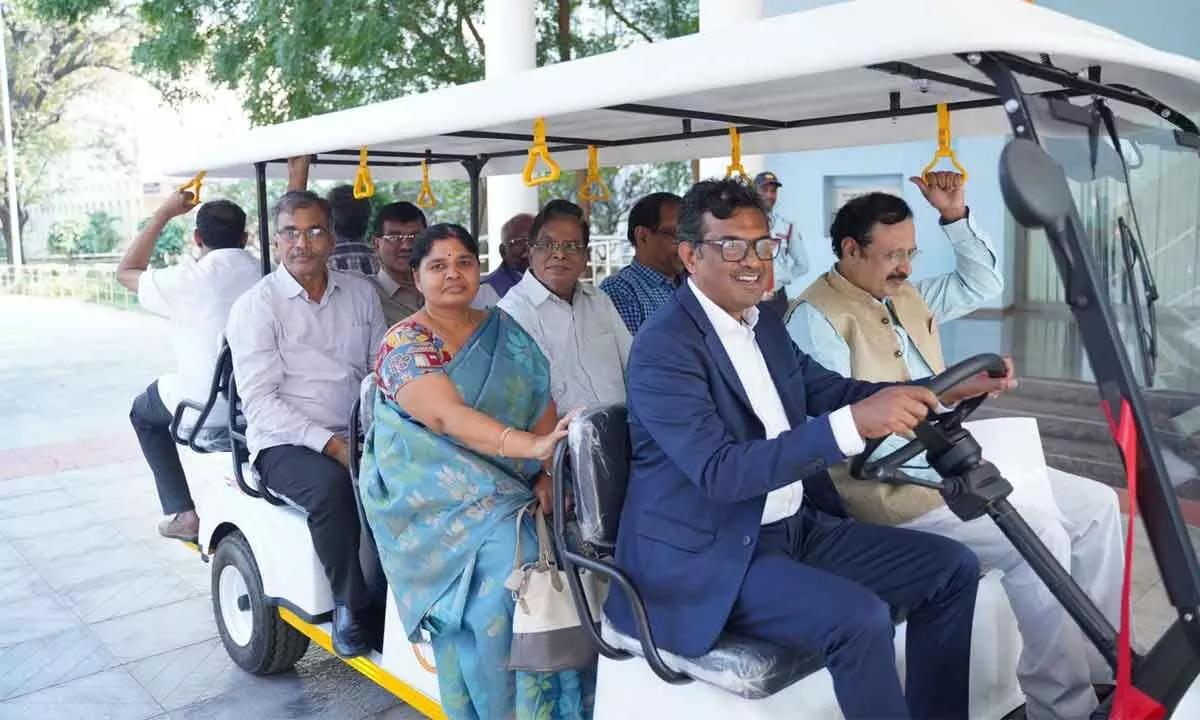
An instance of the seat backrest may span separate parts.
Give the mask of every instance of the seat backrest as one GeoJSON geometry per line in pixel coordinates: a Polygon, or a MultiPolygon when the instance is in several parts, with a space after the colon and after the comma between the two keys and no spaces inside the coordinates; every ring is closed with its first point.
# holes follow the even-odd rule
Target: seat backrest
{"type": "Polygon", "coordinates": [[[629,479],[631,452],[626,409],[624,405],[614,404],[586,409],[572,423],[568,432],[568,448],[571,479],[573,483],[576,503],[575,512],[583,541],[600,550],[612,551],[615,547],[618,525],[629,479]]]}
{"type": "Polygon", "coordinates": [[[375,394],[378,388],[375,372],[370,372],[360,383],[358,408],[359,426],[364,436],[372,430],[375,399],[375,394]]]}

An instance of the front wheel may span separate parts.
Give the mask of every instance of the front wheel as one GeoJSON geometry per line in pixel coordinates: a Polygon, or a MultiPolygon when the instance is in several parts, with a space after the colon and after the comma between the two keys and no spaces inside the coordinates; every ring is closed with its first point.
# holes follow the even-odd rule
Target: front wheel
{"type": "Polygon", "coordinates": [[[275,608],[266,601],[258,568],[248,542],[240,532],[235,531],[221,539],[213,557],[211,590],[214,615],[222,642],[232,660],[245,671],[255,675],[270,675],[290,669],[307,651],[310,639],[282,620],[275,608]]]}

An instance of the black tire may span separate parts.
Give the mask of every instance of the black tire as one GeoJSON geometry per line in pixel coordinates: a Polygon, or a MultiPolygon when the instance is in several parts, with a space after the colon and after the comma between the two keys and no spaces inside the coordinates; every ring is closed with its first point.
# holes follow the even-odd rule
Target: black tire
{"type": "MultiPolygon", "coordinates": [[[[220,540],[212,562],[211,591],[214,616],[222,642],[232,660],[245,671],[258,676],[275,674],[292,668],[308,649],[310,639],[282,620],[275,607],[266,601],[258,568],[249,544],[240,532],[234,531],[220,540]],[[233,632],[227,627],[221,599],[220,579],[226,568],[239,573],[245,584],[246,592],[244,596],[251,616],[249,638],[242,644],[234,637],[245,632],[233,632]]],[[[233,609],[244,615],[245,611],[233,609]]]]}

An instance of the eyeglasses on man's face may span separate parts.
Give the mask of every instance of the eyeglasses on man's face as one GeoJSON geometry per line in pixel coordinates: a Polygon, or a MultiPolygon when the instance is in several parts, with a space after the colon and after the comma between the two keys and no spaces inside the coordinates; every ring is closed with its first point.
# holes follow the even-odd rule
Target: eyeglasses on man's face
{"type": "Polygon", "coordinates": [[[728,237],[714,240],[703,240],[701,244],[720,247],[721,258],[728,262],[740,262],[747,257],[752,247],[758,259],[763,260],[773,260],[779,252],[779,243],[771,237],[764,237],[754,240],[728,237]]]}
{"type": "Polygon", "coordinates": [[[299,241],[303,238],[313,242],[319,242],[329,238],[329,231],[323,227],[317,226],[303,229],[292,227],[288,227],[280,228],[276,233],[276,238],[290,243],[294,243],[299,241]]]}
{"type": "Polygon", "coordinates": [[[586,245],[582,243],[572,241],[558,242],[547,240],[539,240],[531,244],[532,249],[539,252],[556,252],[560,251],[565,254],[576,254],[582,252],[586,249],[586,245]]]}
{"type": "Polygon", "coordinates": [[[410,246],[415,242],[416,237],[416,233],[409,233],[405,234],[388,234],[380,236],[381,241],[392,246],[400,244],[410,246]]]}
{"type": "Polygon", "coordinates": [[[881,253],[877,256],[885,260],[888,264],[895,265],[899,265],[905,263],[910,263],[918,256],[920,252],[918,248],[906,249],[896,250],[885,253],[881,253]]]}

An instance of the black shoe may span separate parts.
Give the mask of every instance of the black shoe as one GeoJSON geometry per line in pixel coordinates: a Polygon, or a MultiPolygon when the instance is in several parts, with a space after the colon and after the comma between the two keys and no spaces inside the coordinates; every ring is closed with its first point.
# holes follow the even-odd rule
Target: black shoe
{"type": "Polygon", "coordinates": [[[366,655],[370,649],[365,638],[364,629],[359,620],[351,610],[344,606],[339,605],[334,608],[332,627],[332,647],[336,655],[343,659],[348,659],[366,655]]]}

